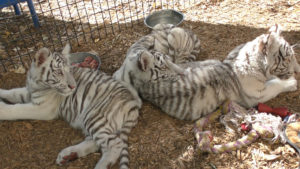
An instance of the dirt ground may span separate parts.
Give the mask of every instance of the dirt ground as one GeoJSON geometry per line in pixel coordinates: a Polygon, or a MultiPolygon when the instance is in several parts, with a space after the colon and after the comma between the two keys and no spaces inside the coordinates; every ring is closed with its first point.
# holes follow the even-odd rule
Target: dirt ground
{"type": "MultiPolygon", "coordinates": [[[[277,22],[285,27],[283,35],[291,45],[300,41],[300,4],[295,1],[270,1],[266,2],[257,0],[235,1],[230,0],[209,4],[203,3],[183,12],[186,14],[186,19],[181,26],[192,30],[200,37],[202,50],[198,60],[213,59],[223,60],[231,49],[240,44],[251,40],[261,34],[266,32],[268,27],[277,22]]],[[[84,137],[80,131],[72,129],[68,124],[61,120],[43,121],[4,121],[0,122],[0,169],[88,169],[93,168],[101,156],[101,153],[94,153],[62,166],[55,165],[55,160],[59,151],[66,147],[81,142],[84,137]]],[[[144,102],[143,106],[140,112],[139,122],[129,136],[130,167],[136,169],[182,168],[178,165],[178,158],[184,154],[190,146],[195,147],[196,143],[192,131],[193,123],[174,119],[166,115],[148,102],[144,102]]],[[[260,140],[250,146],[231,153],[217,154],[200,154],[196,153],[183,164],[190,169],[203,168],[207,169],[238,168],[284,168],[293,169],[299,166],[300,157],[288,144],[273,144],[260,140]],[[276,154],[278,158],[271,160],[267,160],[262,157],[262,152],[266,154],[276,154]]],[[[131,28],[99,41],[95,44],[89,44],[73,47],[73,52],[94,50],[99,53],[102,62],[101,70],[111,75],[122,64],[126,52],[130,45],[140,37],[150,32],[141,22],[131,28]]],[[[295,112],[300,112],[300,88],[296,91],[282,94],[267,103],[272,106],[284,106],[295,112]]],[[[26,78],[25,74],[19,74],[10,72],[0,74],[0,88],[7,89],[24,86],[26,78]]],[[[214,134],[214,143],[223,143],[241,137],[227,133],[220,123],[216,122],[207,127],[214,134]]],[[[296,56],[300,64],[300,50],[296,49],[296,56]]],[[[117,164],[112,168],[118,168],[117,164]]]]}

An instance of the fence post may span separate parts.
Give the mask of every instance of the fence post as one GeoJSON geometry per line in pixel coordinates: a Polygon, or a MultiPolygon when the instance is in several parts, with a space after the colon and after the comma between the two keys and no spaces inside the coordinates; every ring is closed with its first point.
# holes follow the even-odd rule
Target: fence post
{"type": "Polygon", "coordinates": [[[34,6],[32,0],[26,0],[28,5],[28,7],[29,7],[33,22],[34,22],[34,25],[37,29],[40,25],[39,24],[39,20],[37,14],[36,14],[34,6]]]}

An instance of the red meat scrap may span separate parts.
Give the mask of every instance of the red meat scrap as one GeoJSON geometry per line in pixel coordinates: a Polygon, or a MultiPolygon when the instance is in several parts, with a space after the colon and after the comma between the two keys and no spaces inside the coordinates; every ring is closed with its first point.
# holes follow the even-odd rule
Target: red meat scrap
{"type": "Polygon", "coordinates": [[[99,64],[97,61],[97,60],[94,59],[90,56],[89,56],[85,58],[83,62],[79,63],[72,63],[72,66],[81,67],[86,68],[97,69],[97,68],[99,64]]]}

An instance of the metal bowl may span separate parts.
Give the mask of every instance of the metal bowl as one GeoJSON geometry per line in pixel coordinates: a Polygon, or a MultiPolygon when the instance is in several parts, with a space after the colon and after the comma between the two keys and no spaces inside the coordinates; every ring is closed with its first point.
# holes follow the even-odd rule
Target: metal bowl
{"type": "Polygon", "coordinates": [[[96,55],[91,53],[85,52],[80,52],[76,53],[72,53],[70,54],[71,56],[69,59],[72,65],[72,63],[79,63],[83,62],[85,58],[90,56],[98,62],[98,65],[97,70],[100,70],[100,66],[101,62],[99,57],[96,55]]]}
{"type": "Polygon", "coordinates": [[[169,10],[162,10],[154,12],[145,18],[144,22],[146,26],[152,29],[155,25],[160,24],[171,24],[175,26],[179,25],[184,19],[184,15],[182,13],[172,9],[167,9],[169,10]]]}

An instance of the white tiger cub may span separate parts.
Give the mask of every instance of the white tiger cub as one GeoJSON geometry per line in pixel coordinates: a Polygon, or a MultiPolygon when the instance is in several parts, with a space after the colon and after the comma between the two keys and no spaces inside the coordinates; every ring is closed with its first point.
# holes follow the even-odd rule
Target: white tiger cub
{"type": "Polygon", "coordinates": [[[124,169],[129,168],[129,164],[127,135],[137,122],[142,102],[134,89],[122,82],[117,81],[111,77],[99,71],[83,68],[71,67],[68,59],[71,46],[67,45],[61,53],[51,52],[46,48],[40,49],[36,54],[34,60],[28,73],[26,87],[7,90],[0,89],[0,100],[5,101],[0,103],[0,120],[34,119],[39,120],[51,120],[60,117],[69,123],[72,127],[82,129],[87,138],[82,143],[63,149],[58,155],[56,162],[60,165],[75,159],[97,151],[101,149],[102,153],[102,157],[95,167],[97,169],[105,169],[114,164],[120,157],[120,168],[124,169]]]}
{"type": "MultiPolygon", "coordinates": [[[[174,27],[174,25],[170,24],[158,24],[153,28],[153,32],[151,34],[154,38],[153,50],[158,51],[166,55],[170,56],[173,62],[178,64],[179,63],[184,63],[196,60],[198,55],[200,52],[201,44],[199,39],[197,35],[192,32],[191,30],[185,29],[178,27],[174,27]]],[[[137,45],[139,42],[138,40],[137,45]]],[[[148,50],[150,50],[149,47],[148,50]]]]}
{"type": "Polygon", "coordinates": [[[154,27],[152,32],[147,35],[142,37],[129,48],[127,52],[125,61],[119,69],[114,74],[114,76],[119,76],[116,78],[124,81],[128,81],[128,77],[127,74],[123,74],[128,66],[126,64],[126,60],[132,60],[136,59],[140,55],[145,51],[153,50],[154,51],[158,51],[164,54],[169,56],[171,60],[175,63],[184,63],[192,61],[195,61],[197,57],[200,52],[200,41],[196,34],[195,35],[192,31],[177,27],[170,24],[159,24],[154,27]]]}
{"type": "Polygon", "coordinates": [[[281,35],[282,30],[281,26],[276,24],[270,28],[268,34],[264,34],[249,42],[238,46],[230,52],[224,62],[230,64],[237,75],[240,82],[243,87],[244,92],[248,98],[248,105],[251,106],[255,105],[259,102],[265,102],[275,97],[282,92],[293,91],[297,90],[297,81],[293,76],[300,73],[300,66],[296,60],[293,48],[295,45],[291,46],[281,35]]]}
{"type": "Polygon", "coordinates": [[[235,101],[246,107],[251,107],[255,105],[259,102],[265,102],[275,97],[280,93],[289,91],[293,91],[297,89],[297,81],[293,75],[300,72],[300,67],[296,61],[292,47],[280,35],[280,27],[277,25],[271,28],[269,33],[258,36],[256,39],[234,49],[223,62],[216,60],[209,60],[198,62],[190,62],[182,64],[177,64],[173,63],[171,58],[160,52],[151,50],[140,51],[133,57],[127,57],[123,63],[124,68],[117,71],[114,75],[115,78],[123,80],[136,88],[138,92],[143,99],[148,100],[159,107],[168,114],[179,119],[190,120],[195,120],[214,111],[218,106],[228,99],[235,101]]]}

